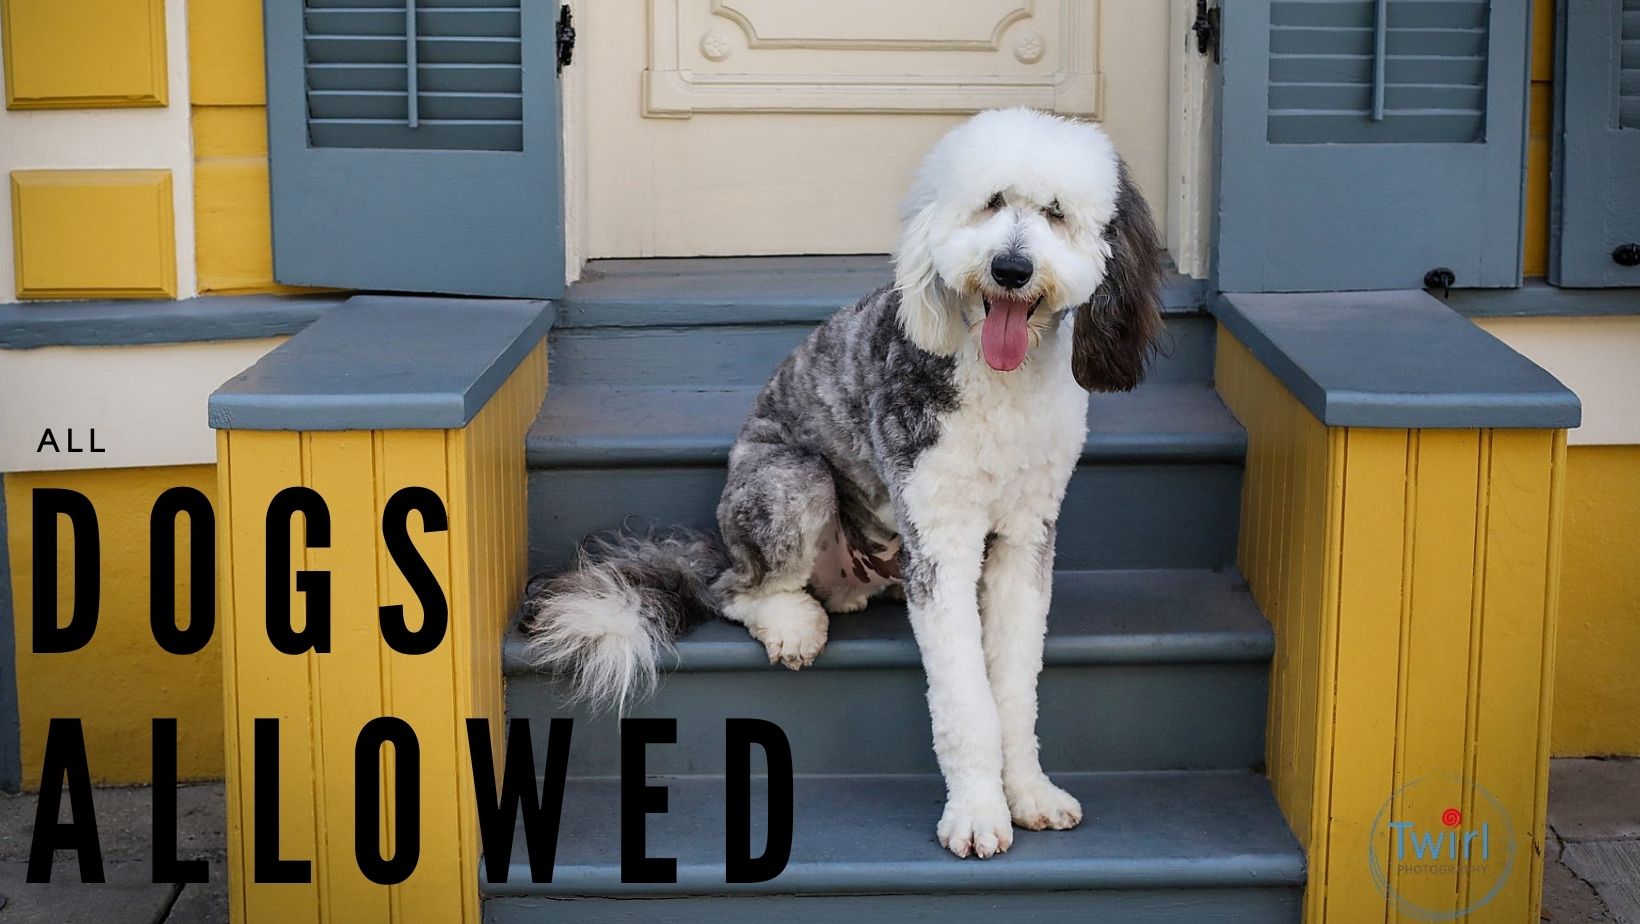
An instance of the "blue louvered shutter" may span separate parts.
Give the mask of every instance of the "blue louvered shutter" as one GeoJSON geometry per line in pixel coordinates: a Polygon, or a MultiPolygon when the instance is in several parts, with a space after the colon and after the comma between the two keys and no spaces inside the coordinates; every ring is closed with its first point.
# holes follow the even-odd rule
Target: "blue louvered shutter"
{"type": "Polygon", "coordinates": [[[553,297],[564,290],[559,93],[555,43],[556,0],[265,0],[275,275],[281,283],[460,294],[553,297]]]}
{"type": "Polygon", "coordinates": [[[1519,281],[1528,9],[1526,0],[1242,0],[1222,4],[1220,166],[1215,257],[1218,283],[1226,291],[1294,291],[1417,288],[1431,268],[1451,268],[1460,286],[1511,286],[1519,281]]]}
{"type": "Polygon", "coordinates": [[[1640,265],[1627,265],[1623,247],[1640,247],[1640,0],[1561,0],[1559,9],[1550,262],[1548,279],[1557,285],[1585,287],[1640,286],[1640,265]]]}

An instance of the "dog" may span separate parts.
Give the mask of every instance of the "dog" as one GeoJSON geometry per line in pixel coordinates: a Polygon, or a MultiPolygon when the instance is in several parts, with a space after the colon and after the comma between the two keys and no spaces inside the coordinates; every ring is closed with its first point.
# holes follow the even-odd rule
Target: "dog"
{"type": "Polygon", "coordinates": [[[589,539],[572,571],[531,584],[528,652],[536,664],[568,673],[580,697],[621,708],[655,684],[659,657],[679,634],[717,615],[745,626],[774,662],[795,669],[811,664],[826,645],[829,614],[856,611],[881,592],[903,593],[926,673],[934,746],[948,796],[936,829],[938,842],[958,857],[990,857],[1011,847],[1014,824],[1031,830],[1072,828],[1083,819],[1078,800],[1051,782],[1040,766],[1035,727],[1059,510],[1087,434],[1088,391],[1130,390],[1141,381],[1161,333],[1162,246],[1150,211],[1105,133],[1092,124],[1025,109],[984,111],[947,133],[927,154],[906,200],[894,261],[895,281],[839,312],[812,332],[763,387],[730,453],[727,483],[716,511],[722,540],[683,531],[589,539]]]}

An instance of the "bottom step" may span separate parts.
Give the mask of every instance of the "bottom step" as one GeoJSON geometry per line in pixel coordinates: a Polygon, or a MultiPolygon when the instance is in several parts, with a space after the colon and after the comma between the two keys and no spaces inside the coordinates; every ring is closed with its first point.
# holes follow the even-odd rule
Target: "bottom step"
{"type": "MultiPolygon", "coordinates": [[[[943,783],[934,775],[798,777],[795,782],[794,834],[790,861],[782,875],[766,883],[724,885],[724,789],[720,777],[654,778],[651,783],[669,788],[669,813],[648,818],[647,855],[678,857],[676,884],[620,883],[619,781],[576,778],[567,783],[553,883],[530,884],[522,831],[517,832],[509,883],[485,885],[485,921],[497,924],[567,920],[593,923],[655,919],[671,923],[749,920],[950,921],[993,917],[987,911],[1029,912],[1034,924],[1064,920],[1298,922],[1305,874],[1303,857],[1262,777],[1236,772],[1059,773],[1055,779],[1082,801],[1086,820],[1072,832],[1019,832],[1009,853],[989,860],[958,860],[940,848],[933,835],[943,802],[943,783]]],[[[763,782],[753,783],[753,828],[762,827],[763,782]]],[[[750,842],[757,851],[765,836],[755,829],[750,842]]]]}

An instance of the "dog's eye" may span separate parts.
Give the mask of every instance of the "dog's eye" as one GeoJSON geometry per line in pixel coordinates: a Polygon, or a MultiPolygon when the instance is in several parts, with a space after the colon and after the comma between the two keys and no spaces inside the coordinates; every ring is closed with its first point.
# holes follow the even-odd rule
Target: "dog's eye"
{"type": "Polygon", "coordinates": [[[1005,205],[1003,195],[1000,191],[993,194],[987,202],[985,206],[987,210],[995,211],[1000,209],[1005,205]]]}
{"type": "Polygon", "coordinates": [[[1065,216],[1057,199],[1054,199],[1050,204],[1043,209],[1043,213],[1050,219],[1056,221],[1063,220],[1065,216]]]}

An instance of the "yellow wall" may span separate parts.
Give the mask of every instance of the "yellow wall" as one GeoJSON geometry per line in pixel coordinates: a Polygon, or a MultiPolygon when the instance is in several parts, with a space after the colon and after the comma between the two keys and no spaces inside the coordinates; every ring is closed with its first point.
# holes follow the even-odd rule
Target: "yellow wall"
{"type": "Polygon", "coordinates": [[[1564,530],[1564,550],[1553,735],[1554,754],[1561,756],[1640,754],[1640,446],[1573,446],[1569,451],[1564,530]]]}
{"type": "MultiPolygon", "coordinates": [[[[149,514],[156,497],[173,486],[191,486],[214,498],[217,489],[214,466],[185,466],[7,474],[4,480],[15,620],[22,765],[25,787],[38,786],[44,738],[51,717],[81,717],[92,777],[102,783],[138,783],[150,779],[150,722],[155,717],[178,718],[178,773],[185,779],[221,778],[223,766],[221,650],[214,639],[196,654],[183,656],[166,653],[152,638],[149,616],[149,514]],[[88,496],[97,513],[102,556],[100,617],[94,639],[79,652],[32,655],[32,490],[46,488],[69,488],[88,496]]],[[[59,619],[66,623],[73,602],[72,549],[65,518],[59,540],[59,619]]],[[[185,620],[192,586],[187,573],[188,533],[179,528],[176,589],[179,623],[185,620]]]]}

